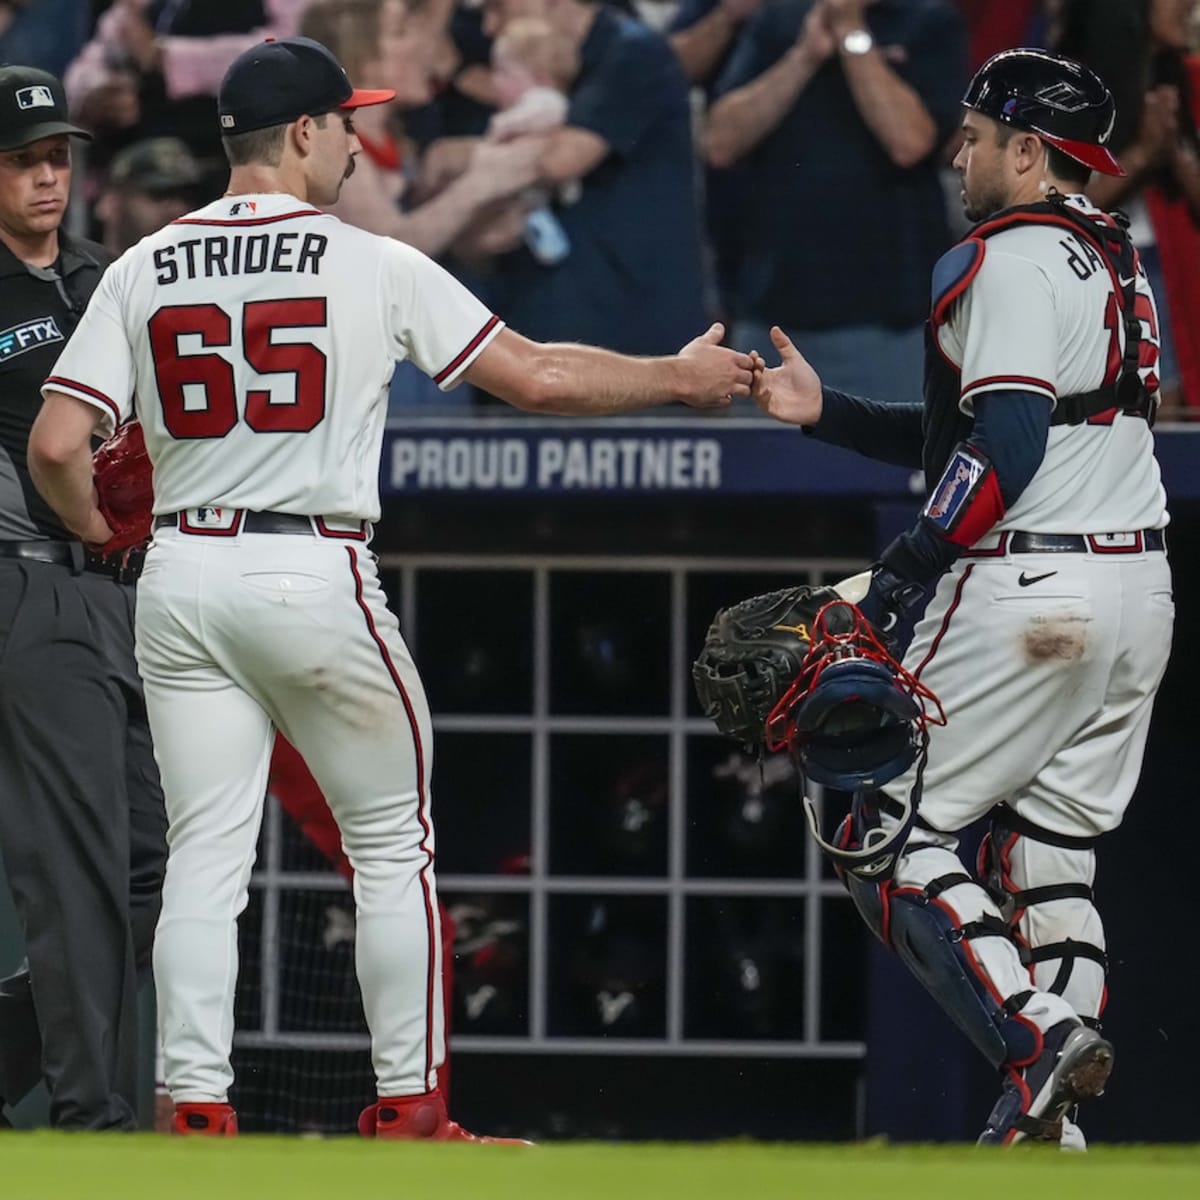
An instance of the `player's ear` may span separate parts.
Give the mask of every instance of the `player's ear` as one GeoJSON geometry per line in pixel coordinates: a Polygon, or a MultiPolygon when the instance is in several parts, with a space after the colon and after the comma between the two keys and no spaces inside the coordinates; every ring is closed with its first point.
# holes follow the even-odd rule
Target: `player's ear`
{"type": "Polygon", "coordinates": [[[303,115],[288,127],[288,137],[292,140],[294,147],[302,156],[306,156],[311,152],[314,135],[316,131],[316,122],[311,116],[303,115]]]}
{"type": "Polygon", "coordinates": [[[1018,171],[1022,174],[1032,170],[1042,171],[1045,161],[1045,150],[1043,142],[1035,135],[1031,133],[1018,133],[1012,139],[1011,146],[1014,152],[1014,160],[1018,171]]]}

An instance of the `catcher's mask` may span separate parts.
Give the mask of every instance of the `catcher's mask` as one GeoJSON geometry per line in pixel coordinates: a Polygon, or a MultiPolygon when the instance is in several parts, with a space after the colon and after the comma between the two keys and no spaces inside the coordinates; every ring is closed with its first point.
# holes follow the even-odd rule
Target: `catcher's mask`
{"type": "Polygon", "coordinates": [[[822,836],[815,803],[805,794],[802,803],[811,832],[824,853],[839,867],[865,877],[877,877],[888,873],[916,818],[928,742],[928,724],[946,721],[936,696],[893,658],[858,609],[848,602],[836,600],[821,607],[813,624],[811,645],[796,679],[768,716],[765,739],[770,750],[788,749],[805,777],[824,786],[854,793],[853,810],[862,833],[862,845],[856,848],[830,843],[822,836]],[[906,799],[899,801],[869,794],[904,772],[917,761],[916,780],[906,799]],[[896,819],[890,832],[879,821],[880,808],[896,819]]]}

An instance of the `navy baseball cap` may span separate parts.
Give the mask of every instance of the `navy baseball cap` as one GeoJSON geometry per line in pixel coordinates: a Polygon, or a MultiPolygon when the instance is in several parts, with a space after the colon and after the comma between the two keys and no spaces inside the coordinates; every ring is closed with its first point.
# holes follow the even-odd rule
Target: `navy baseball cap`
{"type": "Polygon", "coordinates": [[[350,109],[383,103],[396,98],[394,89],[365,90],[353,88],[343,67],[328,48],[311,38],[295,37],[266,41],[242,53],[227,70],[217,95],[220,130],[226,136],[293,122],[303,115],[316,116],[338,109],[350,109]]]}
{"type": "Polygon", "coordinates": [[[42,138],[60,134],[67,134],[91,140],[91,134],[67,120],[68,106],[61,81],[48,72],[32,67],[5,65],[0,68],[0,150],[11,150],[27,145],[42,138]]]}

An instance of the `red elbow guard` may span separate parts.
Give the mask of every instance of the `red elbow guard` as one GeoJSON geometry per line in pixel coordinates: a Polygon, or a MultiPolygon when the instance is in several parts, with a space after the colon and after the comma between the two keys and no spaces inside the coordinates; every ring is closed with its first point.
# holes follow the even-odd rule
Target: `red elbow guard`
{"type": "Polygon", "coordinates": [[[969,442],[963,442],[957,446],[922,512],[923,519],[938,531],[944,539],[957,546],[970,547],[992,528],[1004,514],[1005,508],[994,468],[990,460],[969,442]]]}

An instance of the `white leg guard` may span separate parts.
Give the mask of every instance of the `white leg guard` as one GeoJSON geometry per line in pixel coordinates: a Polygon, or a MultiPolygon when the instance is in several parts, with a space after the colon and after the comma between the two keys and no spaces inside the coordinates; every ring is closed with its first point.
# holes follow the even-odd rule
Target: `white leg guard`
{"type": "Polygon", "coordinates": [[[1095,871],[1094,839],[1068,837],[1045,831],[1006,808],[1000,810],[980,854],[980,871],[1014,933],[1036,988],[1062,997],[1081,1018],[1094,1025],[1104,1008],[1106,964],[1104,926],[1092,900],[1095,871]]]}

